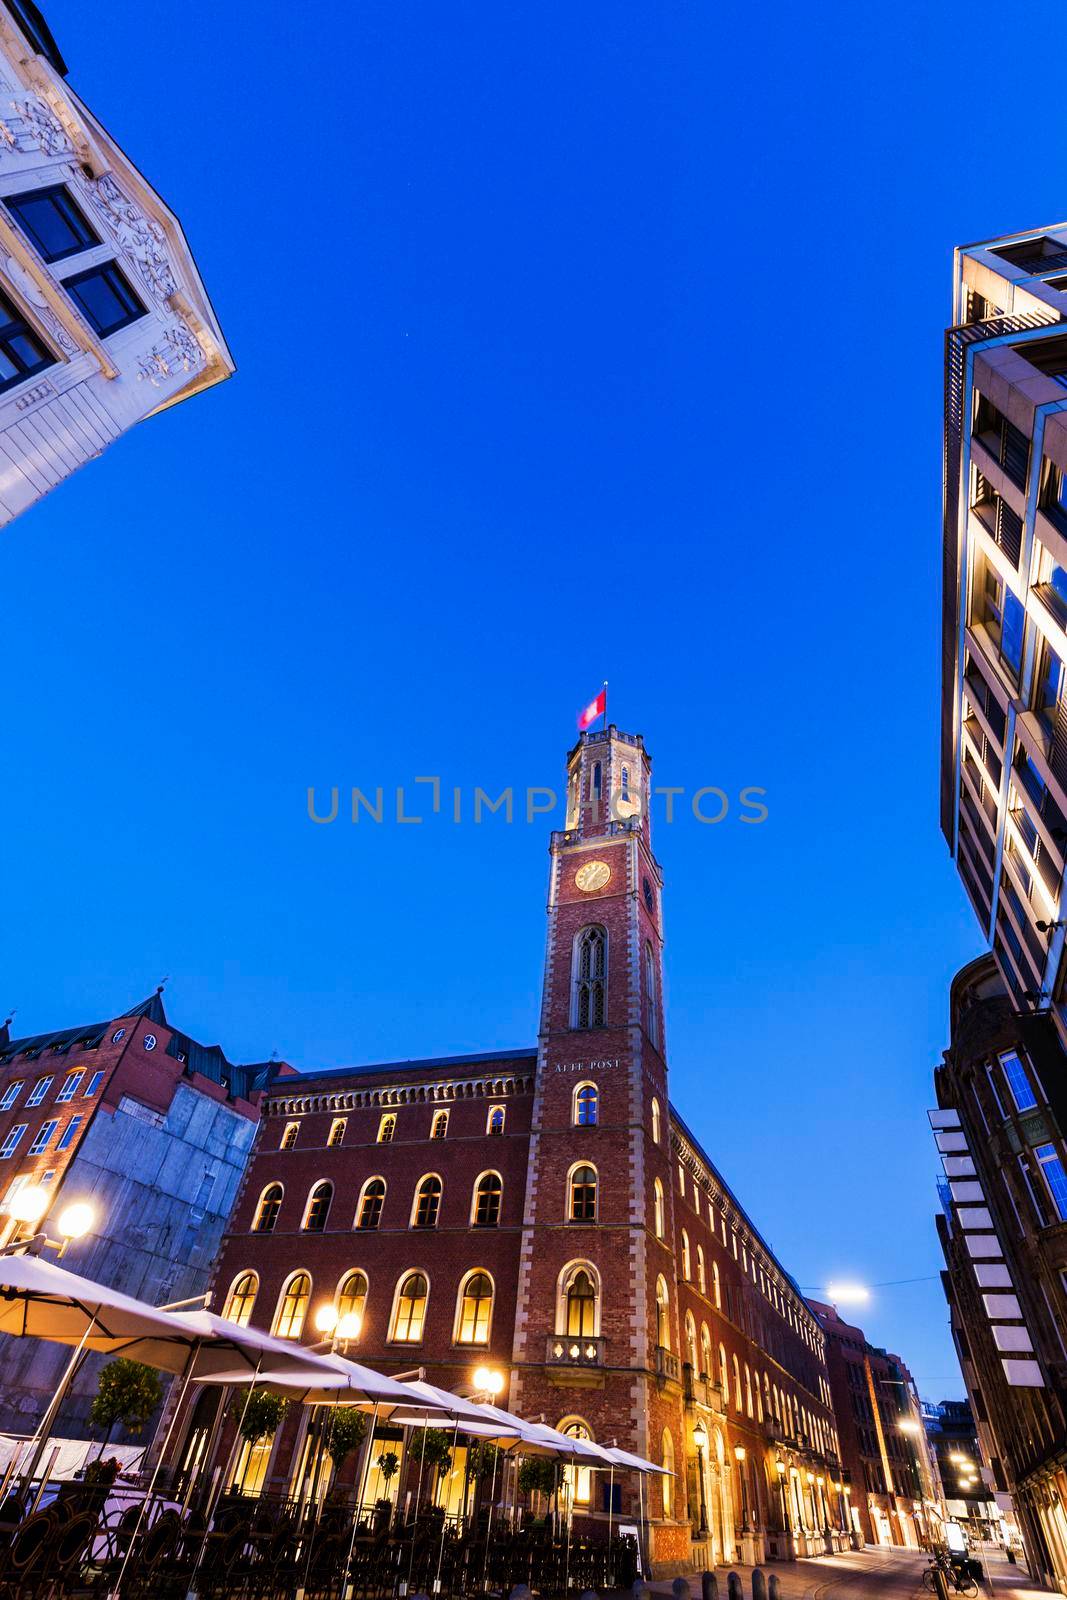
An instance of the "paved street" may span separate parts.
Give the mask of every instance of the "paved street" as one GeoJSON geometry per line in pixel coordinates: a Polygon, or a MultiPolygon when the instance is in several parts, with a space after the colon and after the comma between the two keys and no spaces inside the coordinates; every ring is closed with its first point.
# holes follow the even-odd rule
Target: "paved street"
{"type": "MultiPolygon", "coordinates": [[[[920,1579],[928,1558],[922,1552],[868,1548],[863,1551],[792,1563],[769,1563],[764,1570],[778,1576],[781,1600],[904,1600],[923,1594],[920,1579]]],[[[1034,1600],[1050,1592],[1030,1582],[1023,1570],[1000,1557],[984,1551],[980,1553],[986,1572],[985,1594],[989,1600],[1034,1600]]],[[[738,1567],[747,1600],[751,1597],[751,1568],[738,1567]]],[[[665,1581],[651,1584],[654,1594],[671,1595],[671,1582],[665,1581]]],[[[721,1600],[726,1600],[726,1568],[717,1571],[721,1600]]],[[[699,1578],[691,1580],[694,1600],[699,1600],[699,1578]]]]}

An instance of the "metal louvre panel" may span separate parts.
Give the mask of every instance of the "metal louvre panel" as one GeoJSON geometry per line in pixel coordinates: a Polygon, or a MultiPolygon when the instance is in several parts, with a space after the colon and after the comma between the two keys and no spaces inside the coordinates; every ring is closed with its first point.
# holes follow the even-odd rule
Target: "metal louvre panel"
{"type": "Polygon", "coordinates": [[[1050,767],[1061,788],[1067,788],[1067,700],[1063,696],[1057,702],[1055,714],[1055,726],[1050,754],[1050,767]]]}

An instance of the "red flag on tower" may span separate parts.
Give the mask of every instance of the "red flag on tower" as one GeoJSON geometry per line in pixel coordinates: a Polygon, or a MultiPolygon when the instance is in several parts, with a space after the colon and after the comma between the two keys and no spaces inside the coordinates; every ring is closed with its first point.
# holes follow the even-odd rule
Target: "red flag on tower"
{"type": "Polygon", "coordinates": [[[578,729],[585,732],[598,717],[606,714],[606,683],[598,694],[578,715],[578,729]]]}

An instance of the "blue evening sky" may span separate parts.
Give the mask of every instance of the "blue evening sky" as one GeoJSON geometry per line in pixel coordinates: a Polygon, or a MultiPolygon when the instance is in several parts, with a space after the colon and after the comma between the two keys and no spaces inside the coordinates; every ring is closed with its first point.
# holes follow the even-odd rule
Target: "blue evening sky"
{"type": "MultiPolygon", "coordinates": [[[[660,784],[766,788],[765,825],[656,820],[665,878],[672,1096],[803,1286],[848,1273],[875,1283],[937,1274],[931,1072],[946,1041],[947,983],[981,941],[937,828],[941,362],[953,243],[1053,221],[1065,210],[1058,97],[1035,92],[1033,49],[1012,47],[1001,7],[979,0],[961,27],[951,8],[753,5],[366,0],[305,7],[187,2],[173,17],[121,0],[107,10],[47,0],[75,85],[181,216],[240,367],[235,381],[143,426],[2,535],[8,691],[3,724],[6,936],[0,995],[23,1033],[107,1017],[170,974],[166,1004],[181,1027],[243,1059],[279,1053],[302,1068],[534,1043],[543,951],[547,821],[313,826],[305,813],[307,785],[394,789],[426,774],[463,789],[560,784],[576,710],[607,676],[619,725],[645,733],[660,784]],[[987,40],[980,93],[970,40],[987,40]]],[[[882,1290],[864,1319],[869,1335],[903,1353],[929,1397],[961,1393],[938,1282],[882,1290]]],[[[1028,13],[1027,40],[1058,36],[1062,7],[1040,0],[1028,13]]]]}

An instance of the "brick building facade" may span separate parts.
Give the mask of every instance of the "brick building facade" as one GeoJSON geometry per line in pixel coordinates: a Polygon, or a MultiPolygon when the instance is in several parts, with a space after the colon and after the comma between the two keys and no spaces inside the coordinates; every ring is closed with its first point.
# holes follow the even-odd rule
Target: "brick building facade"
{"type": "MultiPolygon", "coordinates": [[[[507,1053],[397,1062],[290,1078],[269,1092],[252,1163],[221,1254],[215,1303],[227,1314],[312,1342],[316,1310],[326,1301],[363,1321],[352,1354],[387,1371],[423,1367],[433,1383],[470,1392],[474,1368],[488,1364],[508,1379],[502,1402],[519,1412],[661,1460],[673,1475],[651,1482],[651,1552],[657,1570],[835,1548],[848,1537],[821,1329],[817,1320],[669,1099],[662,999],[662,875],[652,851],[648,809],[650,766],[641,739],[611,729],[582,735],[568,758],[568,826],[551,836],[548,932],[538,1047],[507,1053]]],[[[247,1487],[292,1490],[306,1452],[307,1413],[289,1419],[270,1446],[245,1453],[238,1470],[247,1487]]],[[[577,1512],[604,1516],[607,1490],[579,1472],[573,1486],[577,1512]]],[[[188,1460],[207,1434],[214,1397],[203,1394],[181,1447],[188,1460]]],[[[628,1484],[617,1508],[630,1513],[628,1484]]]]}
{"type": "Polygon", "coordinates": [[[915,1548],[928,1545],[940,1522],[923,1428],[921,1406],[910,1372],[900,1357],[870,1343],[861,1329],[844,1321],[832,1306],[812,1301],[826,1337],[830,1387],[839,1431],[842,1462],[850,1484],[852,1514],[864,1542],[915,1548]]]}
{"type": "MultiPolygon", "coordinates": [[[[7,1023],[0,1031],[0,1245],[36,1230],[13,1215],[30,1190],[43,1208],[39,1228],[56,1233],[54,1221],[71,1202],[88,1202],[94,1219],[88,1233],[69,1244],[63,1263],[72,1270],[158,1305],[205,1292],[254,1139],[263,1089],[290,1068],[279,1062],[233,1065],[217,1046],[203,1046],[168,1023],[160,991],[144,1002],[107,1021],[12,1040],[7,1023]]],[[[35,1427],[70,1356],[64,1346],[0,1336],[0,1429],[23,1432],[35,1427]]],[[[89,1356],[77,1376],[58,1431],[77,1437],[88,1437],[86,1415],[103,1358],[89,1356]]]]}

